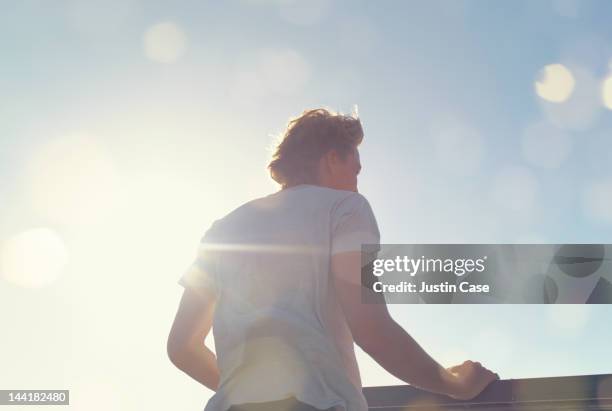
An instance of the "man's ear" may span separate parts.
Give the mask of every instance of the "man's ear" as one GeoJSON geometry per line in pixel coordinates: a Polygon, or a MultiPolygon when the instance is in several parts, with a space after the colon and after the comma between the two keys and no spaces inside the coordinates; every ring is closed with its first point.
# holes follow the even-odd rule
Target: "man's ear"
{"type": "Polygon", "coordinates": [[[336,165],[340,162],[340,157],[338,153],[335,149],[331,149],[324,155],[326,156],[326,160],[330,169],[334,169],[336,165]]]}
{"type": "Polygon", "coordinates": [[[319,162],[318,171],[319,179],[323,178],[327,178],[331,173],[331,168],[330,161],[328,157],[329,153],[325,153],[320,157],[319,162]]]}
{"type": "Polygon", "coordinates": [[[324,168],[327,173],[331,173],[331,172],[334,167],[335,161],[337,161],[338,160],[334,158],[335,154],[334,150],[330,150],[323,154],[320,161],[322,162],[324,168]]]}

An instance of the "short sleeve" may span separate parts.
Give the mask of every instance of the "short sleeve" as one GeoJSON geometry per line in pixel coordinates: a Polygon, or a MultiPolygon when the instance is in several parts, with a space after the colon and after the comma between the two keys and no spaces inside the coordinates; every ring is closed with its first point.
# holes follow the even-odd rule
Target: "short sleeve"
{"type": "Polygon", "coordinates": [[[204,288],[213,292],[216,296],[218,293],[217,268],[217,251],[218,247],[214,247],[217,243],[214,233],[215,233],[216,220],[208,231],[204,235],[199,243],[195,259],[194,259],[178,281],[178,284],[186,288],[200,289],[204,288]]]}
{"type": "Polygon", "coordinates": [[[362,251],[362,244],[369,244],[373,245],[374,251],[379,251],[380,235],[376,219],[369,203],[365,197],[358,193],[354,193],[341,201],[337,206],[332,214],[332,229],[331,252],[332,255],[343,252],[356,251],[362,251]]]}

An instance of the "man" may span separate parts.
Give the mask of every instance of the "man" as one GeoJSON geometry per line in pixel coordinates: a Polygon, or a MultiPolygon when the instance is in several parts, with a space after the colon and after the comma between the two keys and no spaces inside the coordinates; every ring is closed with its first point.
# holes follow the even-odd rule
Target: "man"
{"type": "Polygon", "coordinates": [[[361,303],[361,245],[380,243],[379,230],[368,201],[357,190],[357,176],[361,169],[358,147],[364,136],[359,119],[315,108],[290,121],[269,165],[271,175],[283,188],[276,193],[248,202],[214,223],[204,236],[195,262],[179,281],[185,288],[168,340],[168,355],[177,367],[215,392],[204,411],[289,410],[324,410],[367,411],[367,404],[361,390],[361,380],[354,352],[354,342],[390,373],[409,384],[459,399],[472,399],[498,376],[476,362],[468,361],[446,370],[434,360],[391,318],[383,299],[380,304],[361,303]],[[212,326],[218,358],[203,343],[212,326]]]}

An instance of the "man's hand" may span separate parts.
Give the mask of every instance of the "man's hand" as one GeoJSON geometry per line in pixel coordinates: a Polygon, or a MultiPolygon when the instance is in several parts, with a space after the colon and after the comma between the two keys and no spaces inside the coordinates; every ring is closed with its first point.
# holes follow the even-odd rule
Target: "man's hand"
{"type": "Polygon", "coordinates": [[[455,377],[455,381],[456,391],[448,395],[453,398],[461,400],[468,400],[472,399],[482,392],[491,382],[499,379],[499,375],[482,366],[479,362],[467,361],[461,364],[446,369],[455,377]]]}

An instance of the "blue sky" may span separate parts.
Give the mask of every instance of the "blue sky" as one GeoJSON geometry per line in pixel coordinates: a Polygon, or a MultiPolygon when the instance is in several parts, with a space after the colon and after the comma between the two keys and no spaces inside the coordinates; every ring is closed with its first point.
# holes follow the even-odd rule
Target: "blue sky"
{"type": "MultiPolygon", "coordinates": [[[[128,346],[151,345],[131,360],[160,374],[172,374],[164,357],[151,366],[150,358],[164,355],[164,341],[180,291],[175,280],[191,259],[200,236],[210,223],[243,202],[276,190],[265,171],[270,146],[289,118],[306,108],[324,106],[350,113],[356,103],[365,128],[360,191],[370,200],[379,222],[383,242],[612,243],[612,112],[602,103],[603,83],[612,70],[612,3],[604,1],[545,0],[501,2],[456,0],[403,2],[254,0],[204,1],[22,1],[4,4],[0,22],[0,194],[4,206],[0,221],[0,242],[37,227],[47,227],[63,253],[46,255],[53,262],[69,261],[50,284],[34,290],[0,281],[3,306],[23,316],[1,315],[12,331],[8,346],[17,349],[26,337],[19,320],[67,332],[49,340],[49,351],[73,352],[66,365],[41,354],[36,357],[61,370],[61,378],[49,371],[38,382],[69,382],[88,370],[81,365],[101,339],[109,344],[97,375],[83,392],[114,386],[105,367],[121,370],[121,363],[131,358],[116,336],[133,330],[131,321],[146,321],[141,335],[130,334],[128,346]],[[571,73],[574,84],[563,102],[552,102],[536,92],[536,82],[561,87],[542,70],[549,65],[561,65],[571,73]],[[123,315],[136,298],[142,308],[141,315],[123,315]],[[117,297],[112,309],[104,309],[110,292],[117,297]],[[163,300],[149,313],[146,307],[163,300]]],[[[508,378],[612,372],[609,350],[611,309],[607,307],[481,306],[435,307],[391,306],[395,318],[441,361],[460,362],[472,355],[508,378]]],[[[365,386],[400,383],[359,352],[365,386]]],[[[202,394],[194,384],[188,394],[185,381],[178,375],[164,378],[163,384],[186,395],[185,404],[199,404],[202,394]]],[[[0,378],[2,386],[31,386],[32,361],[10,379],[0,378]]],[[[130,410],[136,395],[120,389],[112,400],[130,410]]],[[[137,372],[120,371],[119,382],[141,377],[137,372]]],[[[5,352],[3,362],[17,368],[16,360],[5,352]]],[[[149,409],[170,403],[170,397],[149,409]]]]}

